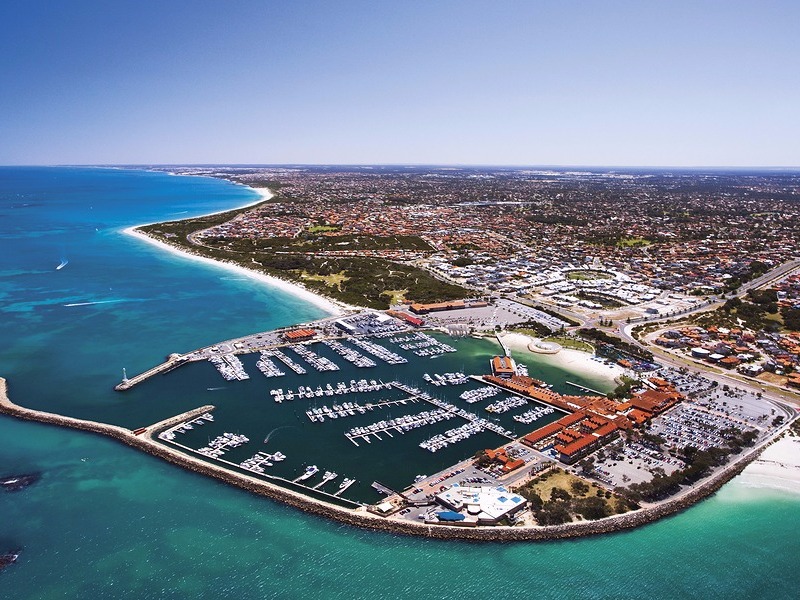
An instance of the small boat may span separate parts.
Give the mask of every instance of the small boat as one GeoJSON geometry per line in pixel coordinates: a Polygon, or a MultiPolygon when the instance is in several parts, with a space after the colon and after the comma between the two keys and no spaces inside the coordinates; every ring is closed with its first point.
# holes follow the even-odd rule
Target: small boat
{"type": "Polygon", "coordinates": [[[62,259],[61,263],[56,267],[56,270],[60,270],[64,268],[68,263],[69,261],[66,259],[62,259]]]}
{"type": "Polygon", "coordinates": [[[20,550],[16,550],[6,553],[0,554],[0,570],[16,562],[19,557],[20,550]]]}
{"type": "Polygon", "coordinates": [[[305,471],[296,481],[302,481],[307,479],[318,473],[319,469],[316,465],[313,465],[306,467],[305,471]]]}

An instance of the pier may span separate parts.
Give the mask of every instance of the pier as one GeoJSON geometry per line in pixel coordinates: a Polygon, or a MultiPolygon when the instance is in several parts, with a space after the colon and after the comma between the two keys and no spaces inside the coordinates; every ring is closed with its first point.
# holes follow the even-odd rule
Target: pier
{"type": "Polygon", "coordinates": [[[223,354],[209,357],[209,361],[216,367],[225,380],[232,381],[234,380],[241,381],[249,379],[249,376],[246,372],[239,358],[232,354],[223,354]]]}
{"type": "Polygon", "coordinates": [[[283,376],[286,374],[278,368],[271,359],[263,350],[257,364],[257,368],[267,377],[276,377],[283,376]]]}
{"type": "Polygon", "coordinates": [[[356,351],[345,346],[337,340],[324,340],[321,342],[336,352],[346,360],[359,368],[372,367],[376,366],[376,363],[371,359],[356,351]]]}
{"type": "Polygon", "coordinates": [[[390,437],[394,437],[391,432],[393,430],[398,433],[403,434],[407,431],[421,427],[438,423],[445,420],[448,420],[456,416],[453,412],[440,408],[429,411],[425,411],[415,415],[407,415],[387,420],[383,420],[366,426],[353,428],[344,434],[350,441],[357,445],[354,438],[360,438],[369,443],[371,443],[369,436],[375,436],[378,440],[382,440],[378,433],[385,433],[390,437]]]}
{"type": "Polygon", "coordinates": [[[388,496],[394,495],[396,494],[402,496],[402,495],[377,481],[374,481],[371,485],[371,487],[380,493],[384,494],[388,496]]]}
{"type": "Polygon", "coordinates": [[[330,371],[337,371],[341,368],[332,361],[327,358],[317,354],[304,345],[302,344],[289,345],[288,347],[302,358],[315,369],[319,372],[330,371]]]}
{"type": "Polygon", "coordinates": [[[498,424],[477,416],[461,408],[422,392],[418,389],[408,385],[397,382],[392,382],[393,386],[408,393],[416,396],[420,399],[440,408],[459,416],[469,422],[478,424],[482,429],[491,431],[509,440],[513,440],[517,438],[511,431],[507,430],[498,424]]]}
{"type": "Polygon", "coordinates": [[[378,344],[372,342],[368,340],[360,338],[352,337],[348,341],[389,364],[404,364],[408,362],[407,359],[378,344]]]}
{"type": "Polygon", "coordinates": [[[338,474],[334,472],[327,471],[324,475],[321,481],[313,486],[312,485],[312,489],[317,489],[329,482],[337,478],[338,474]]]}
{"type": "Polygon", "coordinates": [[[349,487],[353,485],[356,481],[355,479],[348,479],[346,478],[340,486],[338,490],[332,494],[337,497],[341,494],[346,491],[349,487]]]}
{"type": "Polygon", "coordinates": [[[307,416],[311,422],[324,422],[325,417],[333,419],[340,418],[346,418],[349,416],[355,416],[356,413],[360,414],[364,414],[375,409],[380,409],[397,405],[405,405],[409,402],[416,403],[420,400],[415,397],[409,397],[396,400],[381,400],[377,402],[369,403],[362,405],[355,402],[346,402],[340,405],[336,403],[330,407],[326,405],[318,408],[316,407],[305,411],[307,416]]]}
{"type": "Polygon", "coordinates": [[[138,384],[155,375],[166,373],[183,364],[189,360],[186,356],[175,354],[171,354],[167,361],[131,378],[125,376],[121,383],[117,384],[114,389],[117,391],[123,391],[129,389],[138,384]]]}
{"type": "Polygon", "coordinates": [[[505,356],[510,357],[511,355],[511,351],[509,347],[505,345],[499,333],[498,333],[494,336],[501,347],[503,351],[505,356]]]}
{"type": "Polygon", "coordinates": [[[263,352],[263,355],[276,358],[282,362],[298,375],[306,374],[306,370],[277,348],[263,352]]]}

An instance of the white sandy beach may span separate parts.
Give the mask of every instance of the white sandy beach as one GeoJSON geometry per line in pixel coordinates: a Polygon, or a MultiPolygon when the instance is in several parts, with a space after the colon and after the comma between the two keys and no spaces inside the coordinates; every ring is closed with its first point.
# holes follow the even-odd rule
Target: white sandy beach
{"type": "Polygon", "coordinates": [[[505,332],[500,334],[500,338],[504,344],[513,350],[530,353],[536,356],[537,361],[543,361],[568,371],[582,374],[590,377],[601,378],[611,381],[625,373],[624,369],[617,365],[609,365],[592,359],[592,355],[578,350],[563,348],[554,354],[533,353],[527,347],[534,339],[524,334],[505,332]]]}
{"type": "MultiPolygon", "coordinates": [[[[130,235],[162,249],[175,255],[216,266],[263,283],[271,287],[293,295],[324,310],[331,315],[339,315],[355,308],[332,300],[312,292],[297,283],[287,281],[234,264],[216,260],[188,252],[144,234],[136,229],[146,224],[141,224],[124,229],[123,233],[130,235]]],[[[272,192],[267,188],[251,188],[261,196],[255,201],[238,208],[243,208],[257,204],[272,197],[272,192]]],[[[235,209],[231,208],[207,214],[217,214],[235,209]]]]}
{"type": "Polygon", "coordinates": [[[737,477],[736,481],[743,486],[749,488],[768,488],[800,494],[800,437],[787,433],[779,440],[767,448],[760,457],[745,468],[741,475],[737,477]]]}

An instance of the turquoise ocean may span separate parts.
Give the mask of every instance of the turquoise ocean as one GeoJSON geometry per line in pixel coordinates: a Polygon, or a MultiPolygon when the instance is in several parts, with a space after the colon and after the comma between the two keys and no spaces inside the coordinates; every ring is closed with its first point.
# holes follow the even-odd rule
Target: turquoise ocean
{"type": "MultiPolygon", "coordinates": [[[[800,555],[800,496],[766,488],[752,488],[735,479],[714,496],[679,515],[634,531],[582,540],[523,544],[472,544],[423,540],[362,531],[325,521],[172,466],[103,437],[1,417],[0,474],[42,472],[42,480],[21,492],[0,494],[0,550],[23,548],[19,562],[0,573],[0,597],[9,599],[80,598],[481,598],[504,597],[576,598],[790,598],[797,594],[792,568],[800,555]]],[[[258,199],[252,190],[221,181],[133,169],[0,168],[0,375],[8,378],[10,398],[25,406],[128,425],[139,424],[142,418],[175,414],[174,397],[156,386],[121,395],[112,390],[124,366],[131,375],[162,361],[168,352],[185,351],[223,339],[324,316],[318,308],[224,269],[173,255],[122,233],[122,229],[140,223],[187,217],[244,205],[258,199]]]]}

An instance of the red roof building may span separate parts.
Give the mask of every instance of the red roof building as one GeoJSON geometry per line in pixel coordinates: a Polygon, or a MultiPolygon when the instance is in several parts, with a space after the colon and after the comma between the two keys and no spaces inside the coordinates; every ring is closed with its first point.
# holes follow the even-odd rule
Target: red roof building
{"type": "Polygon", "coordinates": [[[312,329],[298,329],[294,330],[291,330],[284,333],[284,337],[286,341],[292,342],[296,342],[308,340],[313,338],[317,335],[317,331],[312,329]]]}

